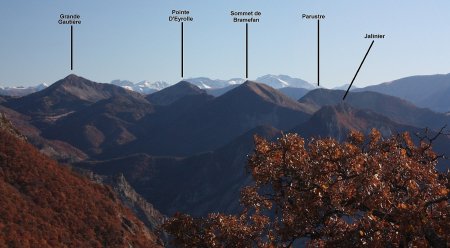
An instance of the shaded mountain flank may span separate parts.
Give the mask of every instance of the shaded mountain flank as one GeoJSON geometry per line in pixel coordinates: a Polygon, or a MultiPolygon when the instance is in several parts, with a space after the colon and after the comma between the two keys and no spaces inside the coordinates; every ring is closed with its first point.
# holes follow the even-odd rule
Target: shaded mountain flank
{"type": "Polygon", "coordinates": [[[179,99],[189,95],[193,95],[206,94],[206,91],[201,89],[198,87],[186,81],[181,81],[181,82],[163,89],[159,91],[146,96],[146,99],[151,103],[157,105],[168,105],[178,100],[179,99]]]}
{"type": "Polygon", "coordinates": [[[441,74],[435,75],[412,76],[377,85],[369,86],[356,91],[372,91],[394,96],[407,100],[418,106],[430,109],[439,112],[446,112],[450,111],[450,74],[441,74]]]}
{"type": "Polygon", "coordinates": [[[114,96],[97,102],[68,116],[57,121],[43,132],[44,137],[51,139],[58,139],[69,143],[88,154],[93,155],[101,153],[106,149],[123,145],[136,140],[138,135],[144,131],[139,131],[145,128],[138,125],[138,121],[147,115],[154,112],[154,107],[144,99],[126,96],[114,96]]]}
{"type": "MultiPolygon", "coordinates": [[[[367,135],[374,128],[380,131],[383,136],[387,137],[405,132],[409,132],[415,142],[419,142],[420,137],[427,136],[431,138],[437,135],[437,131],[429,130],[427,134],[425,129],[396,123],[388,118],[368,109],[357,109],[346,103],[341,103],[336,105],[326,105],[319,110],[306,122],[301,124],[290,131],[296,133],[305,138],[320,137],[324,138],[331,137],[341,141],[345,140],[350,131],[359,131],[367,135]]],[[[440,155],[444,155],[450,158],[450,137],[446,135],[440,135],[433,142],[433,150],[440,155]]],[[[449,167],[443,159],[438,167],[439,171],[444,171],[449,167]]]]}
{"type": "MultiPolygon", "coordinates": [[[[263,125],[272,126],[278,129],[287,130],[308,119],[310,115],[310,110],[276,90],[265,85],[252,82],[247,82],[219,97],[215,98],[185,81],[153,94],[165,94],[174,90],[179,93],[170,104],[151,103],[142,96],[112,85],[106,91],[115,93],[97,93],[93,95],[102,97],[90,97],[88,102],[79,100],[74,103],[71,98],[55,96],[53,92],[55,87],[64,85],[64,89],[68,88],[79,93],[83,89],[92,88],[97,89],[104,86],[72,75],[61,83],[56,83],[38,94],[50,93],[44,97],[46,102],[58,102],[58,105],[49,105],[45,112],[47,117],[57,112],[70,111],[44,124],[34,122],[41,117],[30,116],[30,122],[42,130],[42,136],[49,140],[58,140],[70,144],[89,156],[105,158],[142,152],[155,155],[169,155],[184,156],[206,151],[211,151],[226,144],[243,133],[257,126],[263,125]],[[80,107],[70,107],[73,103],[80,107]]],[[[28,112],[15,105],[17,99],[11,103],[7,102],[6,106],[11,106],[16,111],[28,112]]],[[[23,98],[39,98],[33,94],[23,98]]],[[[30,101],[26,99],[20,102],[30,101]]],[[[151,98],[152,94],[146,97],[151,98]]]]}
{"type": "Polygon", "coordinates": [[[2,115],[11,122],[14,127],[32,144],[41,152],[46,155],[58,161],[65,163],[69,163],[84,160],[88,158],[88,157],[85,153],[66,142],[57,139],[55,140],[50,140],[42,137],[42,131],[36,127],[32,123],[32,118],[0,105],[0,115],[2,115]]]}
{"type": "Polygon", "coordinates": [[[279,91],[288,96],[292,99],[297,101],[298,100],[305,95],[311,90],[303,88],[286,87],[284,88],[277,89],[279,90],[279,91]]]}
{"type": "Polygon", "coordinates": [[[342,98],[346,91],[336,90],[318,89],[309,92],[298,101],[301,103],[309,106],[316,111],[323,106],[330,105],[335,105],[344,102],[357,109],[366,109],[371,110],[392,120],[400,124],[408,125],[418,127],[427,127],[437,130],[450,123],[450,119],[447,115],[435,112],[425,108],[420,108],[407,101],[392,96],[388,96],[380,93],[372,92],[351,92],[343,102],[342,98]]]}
{"type": "Polygon", "coordinates": [[[204,103],[183,112],[183,107],[173,108],[168,112],[163,111],[161,115],[156,114],[147,117],[142,125],[146,127],[147,133],[139,139],[122,149],[123,152],[140,152],[157,155],[169,155],[184,156],[201,152],[214,150],[228,143],[235,138],[257,126],[266,125],[282,130],[287,130],[307,120],[310,115],[309,109],[304,108],[302,104],[293,100],[271,87],[253,82],[248,81],[236,88],[217,98],[209,99],[205,96],[202,96],[204,103]],[[160,122],[164,118],[169,121],[160,122]],[[161,118],[162,115],[170,116],[161,118]]]}
{"type": "Polygon", "coordinates": [[[240,189],[251,182],[251,178],[246,169],[247,156],[253,148],[253,135],[257,134],[268,139],[273,139],[281,134],[279,130],[270,127],[260,126],[242,135],[223,147],[214,151],[187,157],[166,157],[152,156],[145,154],[136,154],[124,157],[101,161],[88,161],[76,164],[77,167],[90,170],[97,174],[108,176],[122,174],[135,190],[165,214],[171,215],[178,211],[193,214],[198,216],[205,215],[209,212],[216,212],[235,213],[240,209],[239,204],[240,189]]]}

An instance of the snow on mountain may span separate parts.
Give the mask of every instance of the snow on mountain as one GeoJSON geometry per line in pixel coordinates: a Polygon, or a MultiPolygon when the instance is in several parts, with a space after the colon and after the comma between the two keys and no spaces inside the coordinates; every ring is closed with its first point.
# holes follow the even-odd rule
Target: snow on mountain
{"type": "Polygon", "coordinates": [[[148,81],[141,81],[134,86],[137,87],[138,87],[143,90],[147,89],[151,89],[156,90],[158,91],[167,87],[170,86],[169,84],[163,81],[150,82],[148,81]]]}
{"type": "MultiPolygon", "coordinates": [[[[296,88],[314,89],[316,87],[301,79],[291,77],[284,75],[266,75],[256,79],[257,82],[263,83],[278,89],[287,87],[296,88]]],[[[146,80],[136,83],[126,80],[115,79],[111,81],[111,84],[122,87],[126,89],[144,94],[150,94],[170,86],[167,82],[161,81],[151,82],[146,80]]],[[[184,80],[202,89],[209,90],[224,89],[230,86],[243,84],[247,79],[237,78],[233,78],[228,80],[212,79],[205,77],[197,77],[195,78],[191,78],[184,80]]],[[[41,84],[33,87],[0,87],[0,95],[22,96],[39,91],[49,86],[45,84],[41,84]]]]}
{"type": "Polygon", "coordinates": [[[48,87],[48,85],[44,83],[42,83],[40,84],[35,86],[23,87],[25,86],[9,87],[0,87],[0,95],[15,96],[19,97],[22,96],[23,96],[40,91],[48,87]]]}
{"type": "Polygon", "coordinates": [[[227,81],[229,85],[234,85],[241,84],[245,82],[245,80],[240,78],[234,78],[232,79],[231,79],[227,81]]]}
{"type": "MultiPolygon", "coordinates": [[[[263,83],[277,89],[289,87],[294,88],[315,89],[316,87],[301,79],[295,78],[284,75],[266,75],[256,79],[257,82],[263,83]]],[[[150,82],[145,80],[138,83],[134,83],[127,80],[116,79],[111,81],[111,84],[122,87],[126,89],[144,94],[150,94],[161,90],[171,85],[163,81],[150,82]]],[[[212,79],[205,77],[198,77],[194,78],[191,78],[184,80],[202,89],[215,91],[213,90],[224,89],[230,86],[243,84],[247,79],[237,78],[233,78],[228,80],[216,79],[212,79]]],[[[41,84],[33,87],[0,87],[0,95],[22,96],[42,90],[49,86],[45,84],[41,84]]]]}
{"type": "MultiPolygon", "coordinates": [[[[260,77],[255,80],[257,82],[263,83],[277,89],[288,87],[296,88],[315,89],[316,87],[301,79],[295,78],[285,75],[266,75],[261,77],[260,77]]],[[[193,84],[202,89],[218,89],[227,87],[231,85],[243,84],[246,80],[241,78],[235,78],[228,80],[222,80],[216,79],[214,80],[209,78],[203,77],[199,77],[197,78],[191,78],[184,80],[193,84]]]]}
{"type": "MultiPolygon", "coordinates": [[[[266,84],[274,88],[278,89],[288,87],[294,88],[315,89],[316,87],[301,79],[295,78],[285,75],[266,75],[259,78],[255,81],[266,84]]],[[[205,77],[196,77],[194,78],[189,78],[184,80],[202,89],[209,90],[224,89],[230,86],[235,85],[239,85],[245,82],[247,79],[237,78],[233,78],[228,80],[216,79],[212,79],[205,77]]],[[[143,81],[136,84],[128,81],[115,80],[110,83],[124,87],[130,90],[136,91],[142,93],[147,94],[155,92],[170,86],[170,85],[165,82],[160,81],[154,82],[143,81]]]]}
{"type": "Polygon", "coordinates": [[[120,86],[129,90],[137,92],[144,94],[149,94],[160,90],[165,88],[169,86],[169,84],[163,81],[150,82],[145,80],[135,84],[133,82],[126,80],[114,80],[110,83],[115,85],[120,86]]]}
{"type": "Polygon", "coordinates": [[[257,82],[263,83],[277,89],[286,87],[301,88],[310,89],[314,89],[317,87],[301,79],[295,78],[285,75],[273,75],[269,74],[264,76],[263,76],[256,79],[257,82]]]}
{"type": "Polygon", "coordinates": [[[239,78],[235,78],[228,80],[223,80],[215,79],[215,80],[205,77],[200,77],[196,78],[191,78],[184,80],[202,89],[215,89],[224,88],[231,85],[241,84],[245,82],[246,80],[239,78]]]}
{"type": "Polygon", "coordinates": [[[36,90],[39,91],[44,89],[48,87],[49,85],[45,83],[42,83],[36,86],[35,87],[36,90]]]}

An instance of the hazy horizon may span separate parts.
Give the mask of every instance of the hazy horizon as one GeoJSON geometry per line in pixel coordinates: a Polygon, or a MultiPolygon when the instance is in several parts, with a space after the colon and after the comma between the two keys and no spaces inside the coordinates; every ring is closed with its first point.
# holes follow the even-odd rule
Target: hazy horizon
{"type": "MultiPolygon", "coordinates": [[[[266,75],[261,75],[253,79],[251,78],[247,79],[243,78],[211,78],[203,76],[185,78],[179,80],[175,82],[171,82],[163,80],[158,80],[152,81],[144,79],[143,80],[133,81],[126,79],[118,78],[103,82],[99,82],[94,80],[94,82],[101,83],[107,83],[109,84],[116,80],[123,81],[129,81],[135,84],[145,81],[152,83],[157,82],[166,82],[170,86],[178,83],[182,81],[188,81],[191,79],[206,78],[212,80],[221,80],[226,81],[234,79],[241,79],[258,82],[257,78],[269,75],[280,76],[288,76],[293,78],[305,80],[303,78],[291,77],[293,76],[282,74],[264,74],[266,75]]],[[[23,84],[10,85],[4,84],[0,82],[0,87],[8,88],[9,87],[13,88],[14,87],[30,87],[37,86],[41,84],[45,84],[49,86],[66,77],[72,74],[93,81],[89,78],[75,73],[70,73],[53,82],[40,82],[33,84],[29,84],[21,85],[23,84]]],[[[384,83],[388,83],[400,79],[407,77],[422,76],[445,75],[450,74],[450,73],[442,73],[437,74],[430,74],[412,75],[394,79],[382,82],[375,83],[367,85],[353,85],[351,89],[359,88],[363,88],[367,86],[374,85],[378,85],[384,83]]],[[[324,88],[333,89],[349,85],[349,81],[341,84],[333,84],[333,86],[328,85],[322,85],[319,87],[324,88]]],[[[311,82],[304,80],[308,83],[314,86],[316,86],[314,82],[311,82]]]]}

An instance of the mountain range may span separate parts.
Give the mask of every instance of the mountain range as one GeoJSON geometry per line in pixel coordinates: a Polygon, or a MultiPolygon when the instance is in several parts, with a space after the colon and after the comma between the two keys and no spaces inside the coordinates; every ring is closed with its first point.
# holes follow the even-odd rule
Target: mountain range
{"type": "MultiPolygon", "coordinates": [[[[354,85],[349,90],[355,92],[370,91],[382,93],[388,95],[395,96],[408,101],[419,107],[428,108],[434,111],[443,113],[450,112],[450,104],[448,96],[450,92],[450,74],[439,74],[435,75],[412,76],[388,82],[361,88],[354,85]]],[[[255,79],[256,82],[263,83],[282,92],[296,101],[303,96],[309,91],[317,88],[317,87],[301,79],[290,77],[286,75],[273,75],[269,74],[255,79]]],[[[219,96],[247,81],[241,78],[236,78],[228,80],[212,79],[203,77],[185,79],[185,81],[190,83],[205,91],[212,96],[219,96]]],[[[142,94],[151,94],[166,88],[172,84],[161,81],[151,82],[147,81],[143,81],[136,83],[126,80],[114,80],[110,83],[142,94]]],[[[0,95],[17,97],[33,93],[49,87],[45,84],[32,87],[0,87],[0,95]]],[[[333,90],[348,90],[349,83],[341,86],[333,88],[333,90]]]]}
{"type": "Polygon", "coordinates": [[[273,75],[270,74],[263,76],[256,79],[255,81],[265,84],[273,88],[278,89],[289,87],[296,88],[302,88],[310,90],[318,87],[316,86],[311,84],[302,79],[294,78],[291,77],[286,75],[273,75]]]}
{"type": "Polygon", "coordinates": [[[3,95],[17,97],[24,96],[32,93],[37,92],[44,89],[48,87],[48,85],[44,83],[43,83],[36,86],[22,87],[24,86],[12,87],[0,87],[0,95],[3,95]]]}
{"type": "Polygon", "coordinates": [[[437,74],[439,75],[434,75],[412,76],[376,85],[366,87],[358,90],[359,91],[373,91],[398,97],[409,101],[416,105],[440,112],[446,112],[450,111],[450,74],[437,74]]]}
{"type": "Polygon", "coordinates": [[[318,89],[310,92],[298,101],[314,108],[314,110],[318,110],[322,107],[328,105],[335,105],[344,102],[346,103],[355,108],[371,110],[381,115],[385,116],[398,123],[420,127],[428,127],[434,129],[438,129],[446,125],[450,120],[448,116],[442,113],[435,112],[426,108],[420,108],[405,100],[395,97],[375,92],[366,91],[362,92],[353,92],[349,94],[345,101],[342,100],[342,97],[345,93],[345,91],[337,90],[318,89]]]}
{"type": "MultiPolygon", "coordinates": [[[[273,75],[269,74],[257,78],[256,81],[267,85],[277,89],[282,88],[288,87],[295,88],[314,89],[316,87],[301,79],[295,78],[285,75],[273,75]]],[[[247,80],[240,78],[235,78],[227,80],[216,79],[212,79],[205,77],[198,77],[194,78],[188,78],[183,80],[201,89],[211,91],[229,88],[230,90],[233,86],[237,86],[245,82],[247,80]]],[[[142,81],[136,84],[130,81],[126,80],[112,80],[111,84],[123,87],[127,89],[135,91],[144,94],[150,94],[163,89],[171,85],[163,81],[150,82],[148,81],[142,81]]]]}
{"type": "Polygon", "coordinates": [[[245,80],[241,78],[236,78],[228,80],[212,79],[205,77],[200,77],[196,78],[189,78],[184,81],[186,81],[196,86],[201,89],[215,89],[224,88],[233,85],[237,85],[241,84],[246,81],[245,80]]]}
{"type": "Polygon", "coordinates": [[[150,82],[148,81],[142,81],[136,84],[130,81],[126,80],[114,80],[110,83],[114,85],[120,86],[129,90],[137,92],[143,94],[150,94],[163,89],[169,86],[169,84],[163,81],[150,82]]]}
{"type": "MultiPolygon", "coordinates": [[[[285,75],[273,75],[269,74],[264,76],[259,77],[254,81],[261,83],[263,83],[273,88],[278,89],[287,87],[298,88],[312,89],[316,88],[316,87],[301,79],[295,78],[285,75]]],[[[216,89],[223,88],[244,83],[247,80],[240,78],[235,78],[228,80],[222,80],[218,79],[214,80],[204,77],[197,78],[191,78],[184,80],[202,89],[216,89]]]]}
{"type": "MultiPolygon", "coordinates": [[[[169,215],[179,211],[201,216],[211,212],[235,213],[239,211],[239,188],[252,183],[251,177],[246,170],[247,155],[252,152],[254,135],[260,135],[272,141],[284,133],[295,132],[307,139],[314,137],[333,137],[343,141],[351,129],[367,133],[373,128],[378,128],[384,136],[409,131],[414,135],[423,132],[424,128],[429,128],[429,135],[433,135],[450,122],[450,115],[416,105],[411,101],[380,92],[353,90],[343,102],[344,91],[310,87],[284,91],[290,87],[275,88],[259,82],[249,81],[227,86],[227,90],[222,92],[214,91],[220,89],[201,88],[187,80],[161,89],[151,94],[144,94],[124,88],[126,81],[122,85],[102,84],[71,74],[43,90],[21,97],[4,97],[0,102],[0,109],[13,124],[40,152],[60,161],[67,163],[91,178],[102,178],[101,182],[109,184],[119,192],[127,189],[128,194],[122,193],[121,201],[134,200],[125,204],[137,212],[147,209],[147,213],[157,211],[169,215]]],[[[434,143],[434,149],[441,154],[449,154],[450,139],[442,134],[434,143]]],[[[155,215],[149,219],[145,219],[148,214],[138,214],[143,222],[154,227],[163,217],[155,215]]],[[[306,86],[299,82],[295,83],[284,78],[289,84],[306,86]]],[[[439,168],[443,170],[448,168],[443,161],[439,168]]]]}

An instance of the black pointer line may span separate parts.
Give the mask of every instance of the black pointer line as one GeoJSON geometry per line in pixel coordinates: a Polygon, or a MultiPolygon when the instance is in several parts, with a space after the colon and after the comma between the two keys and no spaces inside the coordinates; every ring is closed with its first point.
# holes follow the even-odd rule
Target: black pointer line
{"type": "Polygon", "coordinates": [[[185,77],[184,76],[184,26],[182,21],[181,23],[181,78],[185,77]]]}
{"type": "Polygon", "coordinates": [[[346,97],[349,92],[351,87],[355,80],[364,62],[372,47],[374,43],[374,40],[373,40],[366,53],[356,73],[353,78],[353,79],[350,84],[343,98],[344,101],[346,97]]]}
{"type": "Polygon", "coordinates": [[[246,78],[248,78],[248,23],[246,23],[246,78]]]}
{"type": "Polygon", "coordinates": [[[73,25],[71,25],[71,70],[73,70],[73,25]]]}
{"type": "Polygon", "coordinates": [[[320,20],[317,20],[317,81],[319,87],[320,85],[320,20]]]}

